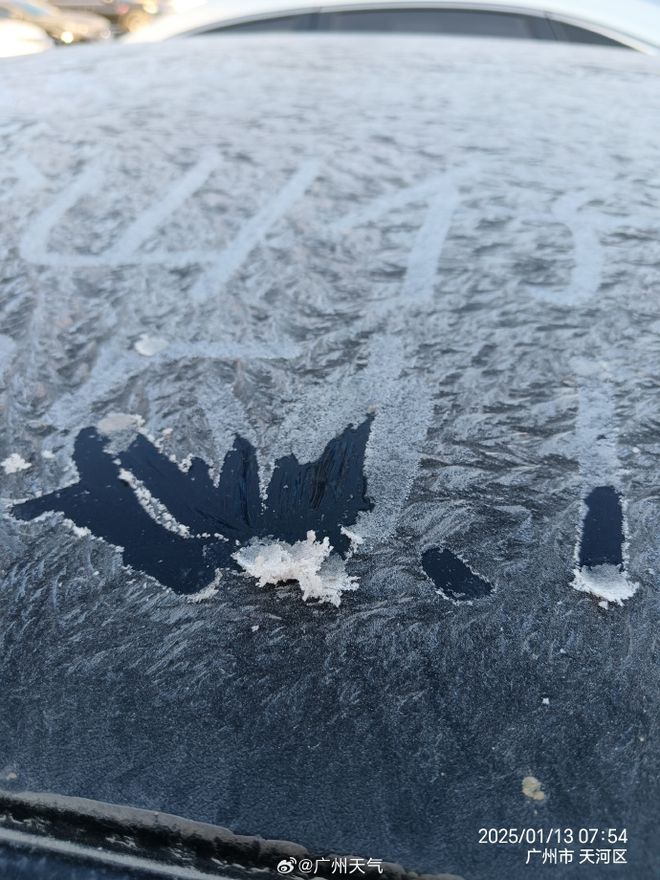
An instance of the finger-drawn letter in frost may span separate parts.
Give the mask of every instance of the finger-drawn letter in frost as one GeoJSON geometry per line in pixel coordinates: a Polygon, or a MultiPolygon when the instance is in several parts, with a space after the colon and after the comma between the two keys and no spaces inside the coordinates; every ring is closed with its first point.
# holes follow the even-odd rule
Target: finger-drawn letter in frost
{"type": "Polygon", "coordinates": [[[217,485],[213,483],[206,461],[193,457],[186,472],[139,432],[128,448],[116,457],[107,449],[109,439],[92,426],[80,431],[75,442],[74,459],[80,477],[76,484],[14,506],[11,513],[19,519],[31,520],[51,512],[62,512],[76,527],[121,548],[124,562],[180,594],[195,594],[214,585],[223,569],[244,570],[259,580],[259,585],[297,580],[306,599],[312,598],[338,605],[343,591],[357,588],[355,578],[347,574],[343,563],[351,548],[351,533],[346,527],[354,524],[360,511],[371,510],[364,473],[364,455],[371,424],[370,416],[356,427],[350,426],[329,442],[317,460],[301,464],[293,454],[277,460],[263,499],[260,492],[257,457],[253,445],[239,436],[225,456],[217,485]]]}

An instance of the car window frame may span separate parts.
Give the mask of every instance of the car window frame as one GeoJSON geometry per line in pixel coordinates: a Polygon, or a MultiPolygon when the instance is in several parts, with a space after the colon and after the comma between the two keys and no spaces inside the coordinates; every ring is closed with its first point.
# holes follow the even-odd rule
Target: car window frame
{"type": "MultiPolygon", "coordinates": [[[[451,2],[425,3],[405,2],[390,0],[392,2],[339,4],[324,5],[320,9],[318,19],[320,23],[323,16],[332,14],[369,12],[378,13],[415,11],[428,12],[466,13],[476,15],[508,17],[519,20],[531,19],[546,27],[548,36],[526,36],[453,32],[428,32],[434,36],[447,36],[504,39],[529,39],[542,42],[552,42],[556,40],[551,24],[545,14],[536,10],[530,10],[526,7],[498,7],[487,4],[451,2]]],[[[352,33],[350,29],[319,28],[319,32],[328,33],[352,33]]],[[[414,35],[416,31],[402,31],[401,34],[414,35]]],[[[394,29],[392,32],[384,31],[374,31],[374,33],[398,33],[394,29]]],[[[367,28],[361,33],[369,33],[367,28]]]]}
{"type": "MultiPolygon", "coordinates": [[[[530,8],[522,5],[518,7],[456,0],[449,2],[440,1],[436,3],[422,3],[417,8],[498,13],[532,17],[545,20],[551,29],[554,22],[571,26],[599,35],[616,43],[612,48],[627,48],[646,54],[657,54],[657,48],[635,37],[580,18],[544,10],[530,8]]],[[[276,12],[271,11],[257,14],[239,15],[233,18],[204,24],[176,36],[196,36],[216,34],[226,30],[229,34],[234,29],[239,32],[241,24],[285,18],[294,15],[315,15],[315,27],[304,30],[281,31],[281,33],[334,33],[317,28],[319,16],[325,13],[415,8],[416,3],[390,0],[380,3],[373,2],[354,2],[313,4],[299,8],[284,7],[276,12]]],[[[565,42],[556,38],[552,40],[532,37],[533,42],[565,42]]],[[[582,45],[576,41],[572,45],[582,45]]]]}

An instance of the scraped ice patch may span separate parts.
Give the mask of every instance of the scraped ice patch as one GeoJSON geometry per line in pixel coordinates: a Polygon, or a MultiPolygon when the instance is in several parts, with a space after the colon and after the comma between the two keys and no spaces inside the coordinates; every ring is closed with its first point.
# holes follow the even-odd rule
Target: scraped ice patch
{"type": "Polygon", "coordinates": [[[110,436],[93,427],[83,428],[75,438],[73,459],[78,472],[78,482],[11,506],[12,515],[21,520],[34,520],[49,511],[59,511],[76,524],[121,550],[123,562],[179,593],[195,595],[217,580],[219,570],[241,568],[232,554],[252,541],[282,542],[278,570],[273,574],[272,548],[268,558],[271,572],[261,571],[267,582],[298,578],[305,596],[338,604],[342,591],[356,588],[343,567],[352,543],[340,527],[353,525],[359,513],[373,508],[365,490],[364,453],[371,421],[368,417],[359,427],[350,426],[328,442],[318,459],[301,464],[293,453],[276,460],[264,500],[260,497],[256,449],[239,435],[225,456],[216,481],[212,480],[210,467],[204,460],[190,454],[181,465],[169,459],[141,429],[141,417],[114,412],[101,421],[101,426],[110,436]]]}
{"type": "Polygon", "coordinates": [[[8,475],[17,473],[31,468],[31,464],[25,460],[22,456],[17,453],[12,453],[0,463],[4,471],[8,475]]]}
{"type": "Polygon", "coordinates": [[[618,493],[613,486],[597,486],[589,493],[584,502],[585,512],[576,549],[576,567],[572,585],[576,590],[589,593],[601,600],[600,605],[607,608],[609,603],[621,605],[635,594],[638,585],[630,581],[626,571],[626,548],[624,506],[618,493]]]}
{"type": "Polygon", "coordinates": [[[357,578],[347,574],[343,559],[336,554],[331,556],[333,550],[327,537],[317,542],[315,531],[308,531],[306,539],[291,544],[276,540],[256,540],[234,553],[232,558],[251,576],[256,578],[260,587],[295,581],[299,584],[304,600],[315,599],[322,603],[327,602],[339,607],[343,591],[357,590],[357,578]]]}
{"type": "Polygon", "coordinates": [[[143,333],[134,344],[134,348],[137,353],[145,357],[152,357],[163,351],[167,346],[167,340],[160,337],[152,336],[143,333]]]}
{"type": "Polygon", "coordinates": [[[143,426],[144,422],[143,418],[136,414],[130,414],[118,412],[111,412],[99,421],[97,425],[98,430],[103,434],[107,436],[124,431],[138,430],[143,426]]]}
{"type": "MultiPolygon", "coordinates": [[[[608,603],[622,605],[624,601],[632,597],[638,589],[638,585],[630,580],[624,570],[618,566],[606,563],[592,567],[581,567],[575,570],[572,586],[579,591],[588,593],[608,603]]],[[[601,607],[608,607],[601,602],[601,607]]]]}
{"type": "Polygon", "coordinates": [[[635,594],[638,585],[630,580],[627,573],[627,527],[624,501],[618,488],[620,467],[617,452],[616,417],[613,392],[607,363],[575,358],[574,366],[579,379],[579,404],[576,428],[580,469],[586,491],[582,508],[583,514],[578,533],[575,551],[575,567],[572,585],[577,591],[589,593],[598,599],[600,607],[608,608],[610,603],[620,605],[635,594]]]}
{"type": "Polygon", "coordinates": [[[578,551],[579,566],[591,568],[605,564],[619,567],[623,565],[623,553],[625,540],[623,508],[619,494],[613,486],[598,486],[589,493],[584,502],[585,509],[578,551]]]}

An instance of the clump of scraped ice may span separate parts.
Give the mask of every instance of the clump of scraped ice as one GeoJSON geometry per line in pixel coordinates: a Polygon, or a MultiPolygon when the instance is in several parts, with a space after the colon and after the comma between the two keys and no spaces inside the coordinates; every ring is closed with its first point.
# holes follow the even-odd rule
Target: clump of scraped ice
{"type": "Polygon", "coordinates": [[[145,357],[152,357],[164,350],[168,344],[166,340],[160,337],[151,336],[147,334],[142,334],[134,344],[134,349],[141,355],[145,357]]]}
{"type": "Polygon", "coordinates": [[[140,415],[117,412],[111,412],[97,423],[97,427],[100,432],[107,436],[117,433],[127,431],[135,431],[140,429],[144,425],[144,420],[140,415]]]}
{"type": "Polygon", "coordinates": [[[66,519],[65,521],[67,525],[71,531],[76,537],[81,538],[88,536],[92,534],[90,529],[86,527],[81,527],[75,524],[73,521],[66,519]]]}
{"type": "Polygon", "coordinates": [[[303,600],[313,599],[339,606],[341,602],[341,594],[345,591],[357,589],[357,578],[347,574],[343,560],[336,554],[332,556],[332,548],[327,537],[317,542],[315,531],[309,531],[305,540],[291,544],[276,540],[256,540],[234,553],[233,557],[248,574],[257,579],[259,587],[297,580],[303,595],[303,600]]]}
{"type": "Polygon", "coordinates": [[[14,474],[29,469],[32,465],[17,453],[12,453],[0,463],[3,469],[6,474],[14,474]]]}
{"type": "Polygon", "coordinates": [[[522,793],[527,797],[533,800],[540,801],[545,800],[546,796],[545,792],[543,790],[543,785],[536,777],[529,775],[522,779],[522,793]]]}
{"type": "MultiPolygon", "coordinates": [[[[575,570],[572,585],[574,589],[591,594],[607,603],[622,605],[624,601],[632,597],[638,588],[637,584],[629,580],[625,571],[615,564],[602,564],[590,567],[583,566],[575,570]]],[[[601,602],[601,607],[608,607],[601,602]]]]}

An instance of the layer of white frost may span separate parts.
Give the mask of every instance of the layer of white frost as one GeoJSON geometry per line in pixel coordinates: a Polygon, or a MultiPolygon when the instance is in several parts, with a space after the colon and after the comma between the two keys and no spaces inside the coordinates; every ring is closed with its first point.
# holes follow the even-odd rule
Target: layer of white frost
{"type": "Polygon", "coordinates": [[[336,554],[332,555],[332,548],[327,537],[318,542],[314,531],[308,531],[306,539],[292,544],[275,540],[256,540],[234,553],[233,557],[246,572],[257,580],[260,587],[291,581],[297,581],[303,594],[303,600],[313,599],[339,606],[341,602],[341,595],[344,591],[357,589],[357,578],[347,574],[343,560],[336,554]]]}
{"type": "Polygon", "coordinates": [[[574,573],[574,579],[572,585],[576,590],[594,595],[608,603],[622,605],[624,601],[632,597],[638,588],[637,584],[629,580],[625,571],[612,564],[602,564],[597,566],[577,568],[574,573]]]}
{"type": "Polygon", "coordinates": [[[167,340],[159,337],[151,336],[147,334],[142,334],[134,344],[134,349],[141,355],[145,357],[151,357],[163,351],[167,346],[167,340]]]}
{"type": "Polygon", "coordinates": [[[6,474],[14,474],[29,469],[32,465],[24,459],[17,453],[13,453],[1,462],[1,466],[6,474]]]}
{"type": "Polygon", "coordinates": [[[117,433],[125,431],[136,431],[140,429],[144,423],[143,419],[140,415],[117,412],[111,412],[99,421],[97,425],[100,432],[108,436],[117,433]]]}

